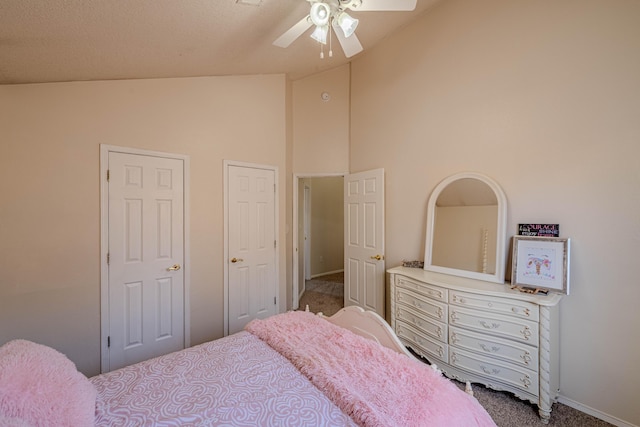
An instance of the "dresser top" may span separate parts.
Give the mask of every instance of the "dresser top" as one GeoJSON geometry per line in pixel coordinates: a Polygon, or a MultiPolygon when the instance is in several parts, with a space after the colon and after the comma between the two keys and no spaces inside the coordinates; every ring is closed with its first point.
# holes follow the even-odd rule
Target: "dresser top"
{"type": "Polygon", "coordinates": [[[450,289],[487,295],[502,297],[531,302],[543,306],[553,306],[559,303],[562,298],[562,294],[550,292],[546,295],[542,294],[532,294],[512,289],[507,281],[503,284],[487,282],[479,280],[455,276],[428,271],[419,268],[401,267],[395,267],[386,271],[391,274],[399,274],[426,283],[450,289]]]}

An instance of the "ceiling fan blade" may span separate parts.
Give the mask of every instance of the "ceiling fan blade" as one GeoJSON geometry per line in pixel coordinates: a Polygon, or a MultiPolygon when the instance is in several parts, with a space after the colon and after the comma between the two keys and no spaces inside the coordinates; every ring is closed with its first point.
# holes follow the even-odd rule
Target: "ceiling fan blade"
{"type": "Polygon", "coordinates": [[[344,34],[340,28],[336,23],[333,24],[334,31],[343,50],[346,57],[349,58],[364,50],[359,40],[355,34],[353,34],[348,38],[344,36],[344,34]]]}
{"type": "Polygon", "coordinates": [[[273,42],[273,45],[285,48],[287,47],[313,25],[308,15],[298,22],[273,42]]]}
{"type": "Polygon", "coordinates": [[[355,11],[412,11],[416,8],[417,0],[362,0],[362,4],[349,8],[355,11]]]}

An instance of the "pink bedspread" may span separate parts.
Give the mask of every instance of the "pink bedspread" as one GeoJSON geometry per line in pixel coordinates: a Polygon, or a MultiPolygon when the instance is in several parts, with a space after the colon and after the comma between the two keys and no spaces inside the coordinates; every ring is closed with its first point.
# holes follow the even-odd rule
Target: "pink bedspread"
{"type": "Polygon", "coordinates": [[[98,392],[96,407],[96,426],[310,426],[351,426],[355,425],[348,417],[302,375],[293,365],[258,338],[245,331],[221,339],[157,358],[91,378],[98,392]]]}
{"type": "Polygon", "coordinates": [[[262,339],[288,359],[338,406],[361,426],[409,426],[452,427],[495,426],[494,422],[481,405],[472,397],[462,391],[449,380],[434,371],[425,364],[402,355],[335,325],[311,313],[297,311],[250,322],[245,329],[262,339]]]}

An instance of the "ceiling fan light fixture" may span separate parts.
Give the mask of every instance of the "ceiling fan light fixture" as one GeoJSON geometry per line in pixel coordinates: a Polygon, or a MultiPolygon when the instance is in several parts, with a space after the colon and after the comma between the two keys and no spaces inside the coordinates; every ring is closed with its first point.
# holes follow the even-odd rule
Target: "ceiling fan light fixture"
{"type": "Polygon", "coordinates": [[[316,2],[311,6],[310,15],[311,20],[317,27],[326,26],[328,25],[331,14],[331,10],[328,4],[321,2],[316,2]]]}
{"type": "Polygon", "coordinates": [[[358,19],[353,18],[345,12],[341,12],[337,18],[337,24],[342,30],[344,34],[347,38],[351,36],[355,31],[358,25],[359,21],[358,19]]]}
{"type": "Polygon", "coordinates": [[[312,31],[311,38],[312,38],[320,43],[325,44],[326,45],[329,28],[328,24],[323,26],[316,26],[316,27],[313,32],[312,31]]]}

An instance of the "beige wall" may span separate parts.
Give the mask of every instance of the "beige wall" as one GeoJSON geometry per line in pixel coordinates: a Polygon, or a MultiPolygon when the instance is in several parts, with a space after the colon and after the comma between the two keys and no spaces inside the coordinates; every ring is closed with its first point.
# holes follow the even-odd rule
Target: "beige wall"
{"type": "MultiPolygon", "coordinates": [[[[280,187],[285,189],[285,193],[280,195],[285,197],[285,219],[286,223],[284,229],[286,238],[284,246],[285,250],[285,267],[286,275],[285,306],[287,310],[292,309],[293,291],[293,264],[295,261],[293,254],[294,249],[293,234],[293,198],[294,184],[292,171],[293,169],[293,107],[292,103],[293,91],[293,86],[292,81],[287,79],[286,84],[285,107],[286,115],[286,150],[285,187],[280,187]]],[[[283,307],[282,300],[280,306],[283,307]]]]}
{"type": "MultiPolygon", "coordinates": [[[[19,337],[47,344],[67,354],[86,375],[100,372],[100,256],[99,143],[190,155],[191,162],[191,339],[193,345],[223,335],[223,159],[272,165],[279,167],[280,199],[280,242],[285,242],[286,152],[285,77],[273,76],[170,79],[0,86],[0,126],[1,130],[0,184],[0,343],[19,337]]],[[[285,245],[280,246],[281,308],[285,303],[285,245]]]]}
{"type": "Polygon", "coordinates": [[[565,402],[640,426],[637,398],[640,394],[640,344],[637,329],[640,324],[640,283],[637,272],[640,237],[640,2],[627,0],[541,1],[486,0],[482,1],[446,0],[413,24],[355,60],[352,65],[351,172],[384,166],[386,174],[386,237],[388,266],[398,265],[403,259],[421,259],[424,255],[426,205],[429,194],[442,178],[461,171],[482,171],[499,182],[508,197],[508,235],[517,234],[517,223],[560,223],[561,236],[572,237],[571,294],[561,302],[561,394],[565,402]]]}
{"type": "Polygon", "coordinates": [[[294,143],[292,164],[294,173],[329,173],[336,172],[343,173],[348,172],[349,150],[349,85],[350,71],[349,64],[310,77],[293,82],[293,139],[294,143]],[[325,102],[320,96],[326,92],[331,98],[325,102]]]}
{"type": "Polygon", "coordinates": [[[343,270],[344,266],[344,216],[343,177],[324,177],[307,179],[311,192],[311,222],[310,273],[312,277],[324,274],[343,270]]]}
{"type": "MultiPolygon", "coordinates": [[[[348,173],[349,167],[350,87],[350,65],[344,65],[325,72],[292,82],[292,111],[290,124],[292,131],[292,151],[291,174],[298,176],[298,229],[297,256],[289,255],[287,259],[292,261],[290,267],[293,271],[293,262],[298,262],[298,287],[302,288],[304,281],[304,256],[303,225],[301,218],[303,211],[303,177],[326,176],[348,173]],[[329,101],[324,101],[321,96],[324,91],[330,95],[329,101]]],[[[286,253],[293,254],[293,249],[286,253]]],[[[293,197],[293,189],[289,194],[293,197]]],[[[288,236],[292,241],[294,236],[288,236]]]]}

